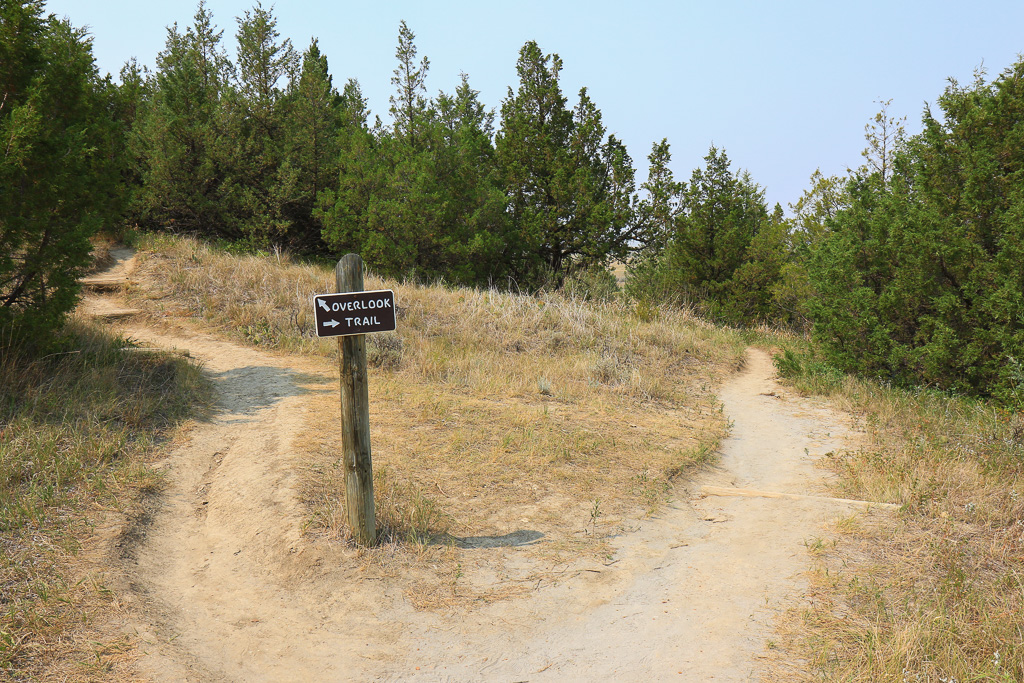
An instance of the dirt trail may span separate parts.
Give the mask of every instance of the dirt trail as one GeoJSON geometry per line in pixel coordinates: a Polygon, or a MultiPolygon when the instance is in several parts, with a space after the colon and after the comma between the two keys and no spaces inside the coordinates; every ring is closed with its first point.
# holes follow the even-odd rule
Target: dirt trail
{"type": "MultiPolygon", "coordinates": [[[[456,619],[435,618],[414,631],[419,652],[414,662],[429,673],[410,675],[409,668],[391,668],[393,679],[454,680],[628,680],[739,681],[758,680],[759,662],[771,631],[771,618],[800,596],[807,562],[805,542],[823,533],[822,523],[839,514],[855,513],[849,506],[818,501],[710,497],[680,500],[637,530],[615,539],[615,560],[509,606],[495,605],[456,619]]],[[[745,370],[723,388],[720,397],[734,424],[731,437],[724,442],[721,466],[697,483],[753,488],[800,493],[824,493],[823,475],[812,462],[853,436],[841,415],[805,400],[783,398],[783,391],[774,381],[769,355],[751,348],[745,370]]]]}
{"type": "MultiPolygon", "coordinates": [[[[807,560],[805,542],[822,534],[825,520],[858,511],[839,503],[754,498],[696,497],[680,490],[676,503],[611,540],[615,553],[603,564],[573,563],[523,597],[483,604],[468,613],[417,612],[396,587],[366,577],[336,549],[318,545],[303,535],[303,514],[295,489],[299,468],[292,441],[302,428],[307,402],[314,392],[337,391],[328,373],[316,362],[268,354],[205,335],[176,333],[127,323],[126,333],[147,344],[184,349],[203,363],[221,396],[216,416],[200,426],[162,464],[168,481],[125,565],[134,601],[132,630],[140,636],[140,673],[156,681],[346,681],[350,680],[499,681],[627,680],[756,681],[772,618],[801,594],[807,560]]],[[[775,383],[769,356],[751,348],[745,369],[723,387],[720,397],[734,426],[719,467],[692,485],[710,484],[806,494],[825,493],[823,474],[812,463],[853,436],[843,416],[807,400],[789,396],[775,383]]],[[[529,547],[514,561],[550,571],[529,547]]],[[[115,273],[130,270],[129,254],[119,253],[115,273]]],[[[466,581],[487,584],[487,576],[466,576],[466,581]]]]}

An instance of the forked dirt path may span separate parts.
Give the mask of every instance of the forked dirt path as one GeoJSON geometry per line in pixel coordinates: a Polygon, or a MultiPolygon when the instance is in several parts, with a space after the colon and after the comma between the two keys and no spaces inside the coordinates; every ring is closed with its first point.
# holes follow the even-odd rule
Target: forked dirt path
{"type": "MultiPolygon", "coordinates": [[[[199,426],[161,465],[168,478],[125,561],[132,620],[126,629],[138,635],[140,675],[155,681],[306,681],[411,680],[434,681],[757,680],[774,616],[801,598],[808,561],[805,543],[825,534],[823,523],[858,509],[835,501],[699,496],[701,484],[803,494],[825,494],[825,479],[813,461],[855,438],[846,417],[818,403],[790,396],[774,381],[769,355],[751,348],[744,370],[723,386],[720,396],[734,429],[723,445],[721,465],[678,493],[675,503],[611,540],[614,551],[604,564],[571,563],[554,579],[519,597],[482,604],[467,613],[415,611],[397,587],[362,575],[350,552],[313,542],[303,534],[304,516],[295,488],[300,467],[294,441],[303,426],[308,399],[316,392],[337,391],[332,379],[317,362],[276,356],[206,335],[184,333],[127,323],[126,333],[145,344],[186,349],[205,366],[220,395],[216,416],[199,426]]],[[[545,561],[525,547],[515,562],[541,564],[545,561]]],[[[468,582],[486,583],[489,578],[468,576],[468,582]]]]}

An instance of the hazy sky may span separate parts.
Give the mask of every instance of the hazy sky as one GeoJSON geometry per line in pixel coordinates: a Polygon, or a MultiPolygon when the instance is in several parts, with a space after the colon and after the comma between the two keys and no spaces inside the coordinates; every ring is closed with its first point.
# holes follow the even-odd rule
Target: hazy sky
{"type": "MultiPolygon", "coordinates": [[[[563,60],[562,87],[571,107],[583,85],[602,112],[607,129],[625,142],[643,181],[652,142],[669,138],[676,178],[686,180],[712,144],[725,149],[735,168],[745,168],[764,189],[769,202],[786,206],[798,198],[816,167],[830,175],[860,164],[865,123],[880,109],[876,101],[891,98],[890,113],[907,117],[907,132],[918,132],[924,103],[935,103],[950,76],[968,84],[982,64],[993,78],[1024,53],[1024,0],[928,1],[704,2],[519,0],[501,3],[478,0],[470,2],[292,0],[274,5],[280,33],[301,52],[317,36],[337,85],[353,77],[359,80],[372,112],[387,122],[399,22],[404,19],[415,34],[419,55],[430,58],[429,92],[454,91],[463,70],[486,105],[498,111],[509,86],[516,86],[515,64],[522,44],[534,39],[545,53],[558,53],[563,60]]],[[[48,0],[46,9],[92,31],[99,69],[115,75],[131,56],[151,67],[164,44],[168,25],[190,26],[197,4],[192,0],[48,0]]],[[[206,4],[224,35],[226,49],[233,56],[236,20],[255,0],[211,0],[206,4]]]]}

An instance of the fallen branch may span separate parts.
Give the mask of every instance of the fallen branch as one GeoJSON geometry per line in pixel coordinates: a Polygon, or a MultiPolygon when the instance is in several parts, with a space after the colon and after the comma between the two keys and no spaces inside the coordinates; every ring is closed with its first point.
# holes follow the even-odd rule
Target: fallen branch
{"type": "Polygon", "coordinates": [[[711,486],[701,486],[701,493],[705,495],[778,498],[794,500],[812,500],[826,502],[851,504],[866,507],[889,509],[899,509],[900,505],[895,504],[829,497],[775,492],[762,491],[751,489],[734,488],[711,486]]]}

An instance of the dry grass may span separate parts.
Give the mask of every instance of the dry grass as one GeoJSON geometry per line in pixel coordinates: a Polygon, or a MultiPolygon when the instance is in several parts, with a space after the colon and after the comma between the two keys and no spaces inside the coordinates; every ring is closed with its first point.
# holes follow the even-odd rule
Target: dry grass
{"type": "MultiPolygon", "coordinates": [[[[594,303],[552,294],[535,297],[499,292],[388,282],[368,276],[366,289],[395,289],[398,311],[398,331],[367,336],[378,514],[386,549],[368,554],[383,568],[391,566],[396,548],[430,554],[442,575],[458,575],[459,547],[525,535],[538,539],[537,550],[561,557],[600,553],[604,546],[598,540],[663,504],[677,475],[711,457],[727,426],[712,391],[723,376],[737,367],[745,345],[737,334],[712,328],[685,312],[616,302],[594,303]]],[[[313,337],[312,295],[333,290],[332,269],[293,263],[285,255],[233,256],[184,238],[151,237],[141,269],[163,284],[158,290],[135,291],[134,299],[158,317],[193,315],[247,342],[336,360],[336,342],[313,337]]],[[[339,498],[342,492],[337,397],[323,397],[312,413],[306,440],[311,459],[306,484],[313,529],[333,537],[345,537],[339,498]]],[[[458,594],[472,598],[473,593],[453,580],[445,605],[458,594]]],[[[431,591],[419,591],[415,600],[437,595],[437,576],[431,591]]]]}
{"type": "Polygon", "coordinates": [[[42,672],[56,680],[85,680],[112,670],[126,649],[122,641],[100,642],[91,625],[117,600],[104,585],[103,570],[88,551],[113,519],[128,516],[142,493],[158,485],[158,479],[142,464],[160,435],[205,403],[209,394],[197,368],[180,359],[158,354],[125,351],[123,343],[84,321],[72,321],[62,350],[40,357],[9,343],[0,346],[0,548],[0,671],[15,680],[33,680],[42,672]]]}
{"type": "Polygon", "coordinates": [[[877,681],[1024,681],[1024,419],[1020,414],[982,402],[957,399],[930,392],[906,392],[831,374],[811,372],[796,380],[804,390],[828,394],[862,415],[873,441],[859,452],[833,454],[830,465],[840,476],[840,494],[847,497],[901,503],[900,515],[847,520],[836,527],[837,547],[818,555],[811,606],[792,615],[788,628],[789,651],[809,663],[809,674],[780,669],[780,680],[877,681]]]}

